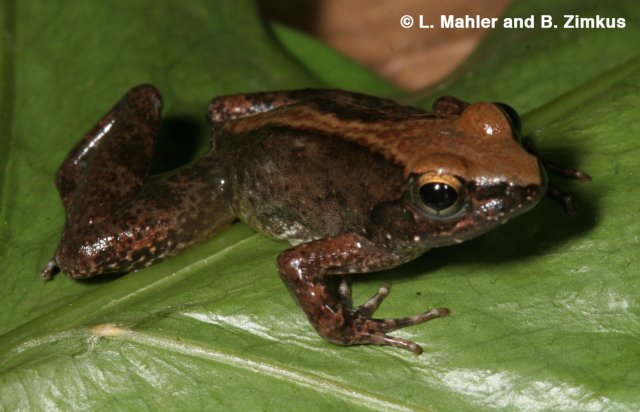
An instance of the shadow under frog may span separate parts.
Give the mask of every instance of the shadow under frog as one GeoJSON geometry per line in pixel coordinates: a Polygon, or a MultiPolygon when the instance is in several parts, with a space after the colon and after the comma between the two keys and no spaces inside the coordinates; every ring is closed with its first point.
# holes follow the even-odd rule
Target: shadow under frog
{"type": "MultiPolygon", "coordinates": [[[[66,211],[66,221],[59,247],[41,275],[48,280],[59,270],[76,279],[141,269],[208,238],[238,218],[272,238],[288,241],[293,246],[280,254],[276,262],[279,275],[318,333],[329,342],[346,345],[365,344],[389,345],[421,353],[423,348],[413,342],[392,336],[389,332],[449,314],[447,308],[433,308],[417,315],[395,319],[377,319],[372,316],[391,289],[386,283],[365,303],[354,308],[346,275],[380,271],[411,261],[433,247],[456,244],[481,235],[533,207],[546,192],[559,200],[572,212],[572,198],[556,188],[549,188],[543,162],[520,142],[519,119],[514,110],[505,104],[481,102],[469,104],[449,96],[436,100],[432,112],[398,104],[390,100],[339,90],[303,90],[232,95],[215,98],[209,105],[208,120],[212,130],[211,150],[197,161],[162,175],[148,176],[154,145],[159,135],[162,100],[154,86],[144,85],[132,89],[74,147],[56,173],[56,183],[66,211]]],[[[551,165],[554,172],[587,180],[584,173],[551,165]]]]}

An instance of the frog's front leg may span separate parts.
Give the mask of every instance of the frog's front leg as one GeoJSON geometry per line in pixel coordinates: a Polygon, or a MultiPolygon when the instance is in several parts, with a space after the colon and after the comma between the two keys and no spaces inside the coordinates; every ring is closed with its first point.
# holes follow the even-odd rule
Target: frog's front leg
{"type": "MultiPolygon", "coordinates": [[[[531,140],[527,139],[523,142],[524,148],[530,153],[537,157],[548,173],[582,181],[588,182],[592,180],[591,176],[582,170],[565,167],[545,159],[538,151],[531,140]]],[[[576,216],[577,212],[572,195],[563,189],[555,185],[551,182],[547,182],[547,187],[546,196],[555,201],[562,206],[567,214],[571,216],[576,216]]]]}
{"type": "Polygon", "coordinates": [[[370,344],[393,346],[410,350],[417,354],[422,353],[422,348],[414,342],[388,335],[387,333],[407,326],[416,325],[438,317],[446,316],[449,312],[446,308],[434,308],[418,315],[396,319],[373,319],[373,314],[389,292],[389,286],[385,285],[366,303],[358,307],[352,307],[349,286],[343,281],[337,291],[331,290],[326,276],[378,271],[396,266],[409,258],[404,258],[358,235],[346,234],[305,243],[287,250],[278,257],[277,266],[282,279],[319,334],[328,341],[343,345],[370,344]]]}

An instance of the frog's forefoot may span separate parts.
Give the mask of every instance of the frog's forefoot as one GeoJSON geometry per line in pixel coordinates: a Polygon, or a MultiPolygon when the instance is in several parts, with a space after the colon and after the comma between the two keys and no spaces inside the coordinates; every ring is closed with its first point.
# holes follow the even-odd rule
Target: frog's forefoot
{"type": "Polygon", "coordinates": [[[549,184],[547,191],[547,196],[562,206],[567,214],[570,216],[575,216],[577,213],[573,197],[571,194],[560,188],[549,184]]]}
{"type": "MultiPolygon", "coordinates": [[[[422,354],[422,347],[416,343],[409,340],[398,338],[394,336],[387,335],[388,332],[423,323],[436,318],[447,316],[450,311],[446,308],[433,308],[420,314],[403,318],[383,319],[372,319],[373,314],[388,295],[392,286],[385,282],[368,301],[355,308],[351,307],[351,302],[342,301],[349,304],[344,306],[349,314],[350,322],[345,323],[345,336],[347,342],[338,342],[346,345],[368,344],[392,346],[410,351],[417,355],[422,354]]],[[[341,297],[344,290],[344,281],[340,286],[339,293],[341,297]]]]}
{"type": "Polygon", "coordinates": [[[59,267],[55,258],[52,258],[47,264],[41,271],[41,277],[45,280],[50,280],[54,278],[56,274],[60,271],[59,267]]]}
{"type": "MultiPolygon", "coordinates": [[[[569,216],[575,216],[577,212],[573,196],[565,190],[559,187],[549,183],[547,189],[546,195],[551,199],[561,205],[569,216]]],[[[546,163],[545,166],[549,172],[561,175],[565,177],[573,178],[582,181],[591,181],[591,177],[584,172],[576,169],[570,169],[549,167],[546,163]]]]}
{"type": "Polygon", "coordinates": [[[582,181],[591,181],[592,179],[590,175],[585,172],[578,169],[564,167],[552,162],[544,161],[543,159],[543,164],[548,172],[565,177],[575,179],[582,181]]]}
{"type": "MultiPolygon", "coordinates": [[[[420,355],[423,351],[421,346],[412,341],[388,335],[387,333],[399,329],[406,327],[420,324],[435,318],[447,316],[450,311],[446,308],[432,308],[425,312],[417,315],[403,318],[385,319],[377,319],[367,318],[359,316],[352,320],[351,325],[353,340],[345,344],[371,344],[392,346],[412,351],[415,355],[420,355]]],[[[355,308],[357,313],[359,308],[355,308]]]]}
{"type": "Polygon", "coordinates": [[[376,293],[366,302],[356,308],[352,308],[352,301],[350,284],[346,278],[343,279],[338,290],[338,294],[344,306],[350,309],[351,315],[354,317],[370,318],[379,307],[386,297],[389,295],[391,286],[389,283],[383,283],[376,293]]]}
{"type": "MultiPolygon", "coordinates": [[[[547,196],[561,205],[567,214],[574,217],[577,213],[573,197],[570,193],[550,183],[547,190],[547,196]]],[[[588,182],[592,180],[591,176],[583,171],[576,169],[564,167],[551,162],[543,161],[543,165],[548,172],[560,176],[588,182]]]]}
{"type": "MultiPolygon", "coordinates": [[[[537,157],[549,174],[552,174],[581,181],[590,182],[592,179],[590,175],[581,170],[562,166],[544,159],[539,153],[530,140],[525,140],[523,143],[524,148],[530,153],[537,157]]],[[[550,183],[549,182],[546,195],[550,198],[562,206],[567,214],[574,217],[577,213],[573,197],[570,193],[550,183]]]]}
{"type": "Polygon", "coordinates": [[[372,319],[373,314],[390,293],[391,285],[385,282],[368,301],[357,307],[352,307],[351,289],[347,279],[343,278],[338,289],[338,296],[348,315],[344,317],[349,319],[344,326],[346,330],[344,334],[345,341],[339,341],[329,338],[330,341],[341,344],[371,344],[392,346],[412,351],[415,355],[420,355],[423,351],[421,346],[411,341],[387,335],[388,332],[406,327],[420,324],[435,318],[447,316],[450,311],[446,308],[433,308],[421,314],[404,318],[386,319],[372,319]]]}

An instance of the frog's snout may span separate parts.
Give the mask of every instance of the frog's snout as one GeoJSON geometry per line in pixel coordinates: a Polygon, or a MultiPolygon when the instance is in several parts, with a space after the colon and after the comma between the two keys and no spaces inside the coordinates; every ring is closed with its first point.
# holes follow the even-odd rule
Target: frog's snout
{"type": "Polygon", "coordinates": [[[535,202],[540,199],[543,195],[544,194],[541,186],[535,185],[529,185],[525,188],[524,193],[524,200],[527,202],[535,202]]]}
{"type": "Polygon", "coordinates": [[[523,186],[514,185],[507,188],[505,197],[504,212],[510,215],[516,215],[529,210],[541,199],[544,194],[544,188],[538,185],[532,184],[531,185],[523,186]]]}

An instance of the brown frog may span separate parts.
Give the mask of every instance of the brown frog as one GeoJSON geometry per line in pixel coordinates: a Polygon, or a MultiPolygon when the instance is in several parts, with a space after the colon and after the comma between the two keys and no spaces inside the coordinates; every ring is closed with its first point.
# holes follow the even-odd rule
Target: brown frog
{"type": "MultiPolygon", "coordinates": [[[[362,344],[390,345],[421,353],[423,349],[416,343],[388,335],[391,331],[447,315],[447,308],[435,308],[417,315],[399,319],[376,319],[371,317],[390,290],[386,284],[366,303],[353,308],[349,286],[343,275],[385,270],[416,258],[431,248],[459,243],[489,231],[533,207],[547,191],[546,173],[537,156],[524,149],[519,139],[519,117],[508,105],[483,102],[468,104],[449,96],[436,100],[432,112],[400,105],[390,100],[339,90],[305,90],[218,96],[209,104],[208,117],[212,130],[211,149],[204,157],[175,171],[158,176],[147,175],[160,124],[162,100],[155,86],[143,85],[130,90],[78,143],[57,171],[56,183],[66,210],[66,224],[55,255],[41,273],[48,280],[59,270],[76,279],[141,269],[212,236],[237,218],[272,238],[285,240],[293,245],[276,259],[280,276],[319,334],[328,341],[343,345],[362,344]]],[[[549,192],[571,209],[571,198],[556,189],[549,192]]],[[[554,167],[564,174],[580,178],[589,177],[579,171],[554,167]]]]}

